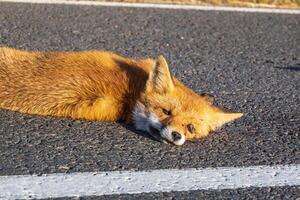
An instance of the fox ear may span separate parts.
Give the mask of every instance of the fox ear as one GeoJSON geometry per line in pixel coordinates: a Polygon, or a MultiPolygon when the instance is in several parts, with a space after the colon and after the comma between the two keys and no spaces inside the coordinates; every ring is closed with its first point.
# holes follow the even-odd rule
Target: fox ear
{"type": "Polygon", "coordinates": [[[228,113],[220,112],[222,113],[217,113],[217,126],[219,127],[225,124],[226,123],[230,122],[243,116],[243,113],[228,113]]]}
{"type": "Polygon", "coordinates": [[[174,85],[172,76],[169,69],[168,65],[165,59],[161,54],[156,60],[156,62],[151,71],[149,75],[149,78],[147,82],[147,90],[149,91],[153,91],[161,93],[165,93],[173,90],[174,89],[174,85]]]}
{"type": "Polygon", "coordinates": [[[214,96],[210,94],[204,93],[200,94],[201,98],[202,97],[212,105],[214,102],[214,96]]]}

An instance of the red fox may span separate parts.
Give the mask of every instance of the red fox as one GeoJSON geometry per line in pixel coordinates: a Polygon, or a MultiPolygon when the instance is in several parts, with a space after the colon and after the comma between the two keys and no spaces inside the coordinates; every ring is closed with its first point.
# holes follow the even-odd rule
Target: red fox
{"type": "Polygon", "coordinates": [[[136,129],[148,132],[151,136],[160,141],[177,145],[181,145],[187,140],[192,140],[202,138],[225,123],[241,117],[243,113],[227,113],[213,104],[213,97],[206,94],[198,95],[171,75],[168,65],[164,57],[159,55],[157,59],[132,59],[123,57],[110,52],[98,51],[68,52],[30,52],[2,47],[0,51],[0,107],[9,110],[38,115],[45,115],[89,120],[108,121],[126,120],[126,122],[133,123],[136,129]]]}

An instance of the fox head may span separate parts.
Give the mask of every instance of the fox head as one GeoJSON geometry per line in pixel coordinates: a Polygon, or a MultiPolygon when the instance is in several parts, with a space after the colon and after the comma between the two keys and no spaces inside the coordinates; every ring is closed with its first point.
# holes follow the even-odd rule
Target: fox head
{"type": "Polygon", "coordinates": [[[167,63],[163,56],[159,56],[151,71],[150,70],[148,81],[147,79],[145,90],[137,103],[133,112],[133,120],[136,128],[140,130],[146,131],[152,136],[158,140],[167,143],[171,143],[177,145],[182,145],[187,140],[191,140],[198,139],[207,135],[224,124],[233,120],[241,117],[243,113],[227,113],[213,104],[213,97],[205,94],[201,95],[196,94],[190,89],[186,87],[179,81],[172,77],[167,63]]]}

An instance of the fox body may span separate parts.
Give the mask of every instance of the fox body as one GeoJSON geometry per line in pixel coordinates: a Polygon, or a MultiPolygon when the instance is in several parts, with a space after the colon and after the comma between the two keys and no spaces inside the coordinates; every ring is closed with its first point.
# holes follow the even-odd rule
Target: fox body
{"type": "Polygon", "coordinates": [[[90,120],[107,121],[125,120],[134,124],[137,129],[145,131],[160,141],[181,145],[187,140],[197,139],[205,136],[225,123],[229,122],[242,116],[242,113],[226,113],[221,109],[213,105],[212,97],[208,95],[198,95],[172,76],[167,63],[162,55],[155,59],[128,59],[110,52],[96,51],[70,52],[28,52],[5,47],[0,49],[0,108],[32,114],[65,117],[90,120]]]}

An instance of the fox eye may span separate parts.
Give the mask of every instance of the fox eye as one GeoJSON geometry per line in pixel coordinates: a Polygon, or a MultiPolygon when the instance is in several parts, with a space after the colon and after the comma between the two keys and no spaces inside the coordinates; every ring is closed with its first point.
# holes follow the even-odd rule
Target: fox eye
{"type": "Polygon", "coordinates": [[[173,113],[171,111],[163,108],[162,110],[165,115],[171,115],[173,113]]]}
{"type": "Polygon", "coordinates": [[[193,125],[194,124],[189,124],[188,123],[187,128],[190,133],[194,133],[196,130],[193,125]]]}

